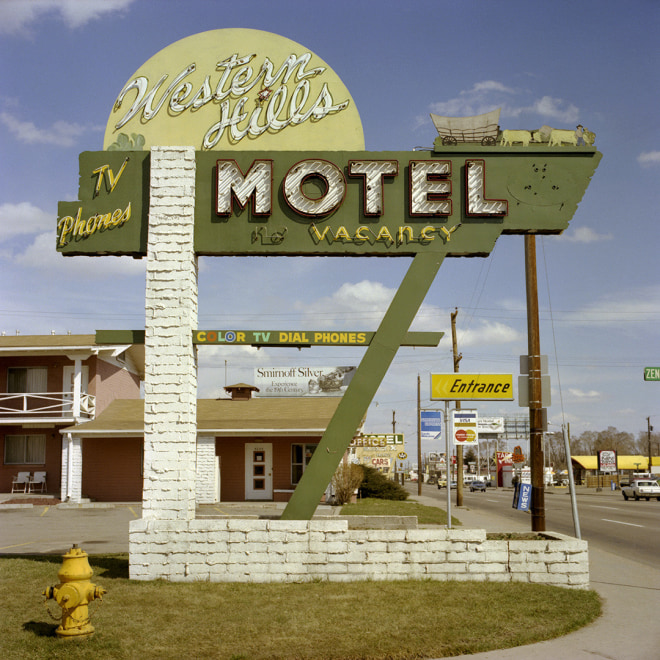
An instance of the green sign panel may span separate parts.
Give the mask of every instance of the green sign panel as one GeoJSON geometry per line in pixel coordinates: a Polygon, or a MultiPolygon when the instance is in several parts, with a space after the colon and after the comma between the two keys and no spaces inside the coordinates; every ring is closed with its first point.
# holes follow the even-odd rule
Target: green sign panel
{"type": "Polygon", "coordinates": [[[644,381],[660,381],[660,367],[645,367],[644,370],[644,381]]]}
{"type": "MultiPolygon", "coordinates": [[[[355,331],[311,330],[198,330],[193,333],[193,343],[198,345],[209,344],[268,346],[368,346],[375,336],[375,332],[355,331]]],[[[404,346],[437,346],[444,333],[422,332],[409,332],[400,344],[404,346]]]]}
{"type": "MultiPolygon", "coordinates": [[[[199,345],[211,344],[264,346],[297,347],[322,346],[366,346],[370,345],[376,333],[360,331],[276,330],[197,330],[193,332],[192,343],[199,345]]],[[[97,344],[113,344],[122,343],[145,344],[145,332],[138,330],[97,330],[95,339],[97,344]]],[[[445,333],[440,332],[407,332],[400,346],[423,346],[436,347],[445,333]]]]}
{"type": "Polygon", "coordinates": [[[141,256],[146,254],[149,199],[149,152],[126,151],[81,152],[79,159],[80,167],[79,202],[58,202],[57,250],[67,255],[101,255],[108,254],[141,256]]]}
{"type": "MultiPolygon", "coordinates": [[[[264,151],[196,152],[195,250],[201,255],[413,256],[426,251],[449,256],[487,256],[501,233],[559,233],[566,229],[602,155],[593,148],[529,147],[487,147],[469,144],[426,152],[276,152],[272,160],[264,151]]],[[[60,202],[58,217],[57,249],[65,255],[127,254],[137,256],[146,254],[149,179],[148,152],[132,151],[83,152],[80,157],[80,202],[60,202]]]]}

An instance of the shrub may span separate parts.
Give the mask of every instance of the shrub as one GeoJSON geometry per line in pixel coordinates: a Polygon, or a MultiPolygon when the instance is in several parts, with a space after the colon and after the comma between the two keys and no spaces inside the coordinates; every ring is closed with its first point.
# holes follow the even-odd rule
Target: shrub
{"type": "Polygon", "coordinates": [[[338,467],[332,479],[332,483],[334,494],[334,504],[341,505],[349,503],[354,492],[360,485],[363,479],[363,468],[359,465],[342,461],[338,467]]]}
{"type": "Polygon", "coordinates": [[[359,489],[360,497],[364,498],[368,497],[380,499],[399,500],[404,500],[408,498],[409,493],[395,481],[389,479],[376,469],[369,466],[361,466],[364,473],[363,479],[359,489]]]}

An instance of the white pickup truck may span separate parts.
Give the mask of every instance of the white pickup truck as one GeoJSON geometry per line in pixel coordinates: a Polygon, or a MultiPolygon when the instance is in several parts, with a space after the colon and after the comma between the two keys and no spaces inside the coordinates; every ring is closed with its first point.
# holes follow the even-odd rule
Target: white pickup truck
{"type": "Polygon", "coordinates": [[[652,498],[656,498],[660,502],[660,486],[656,480],[650,479],[637,479],[632,481],[630,485],[626,486],[622,486],[621,490],[624,498],[626,501],[630,498],[637,500],[644,498],[648,501],[652,498]]]}

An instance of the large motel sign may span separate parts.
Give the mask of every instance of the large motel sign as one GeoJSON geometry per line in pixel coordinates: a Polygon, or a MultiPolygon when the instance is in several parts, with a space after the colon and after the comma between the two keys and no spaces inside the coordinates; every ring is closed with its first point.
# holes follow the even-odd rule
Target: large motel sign
{"type": "Polygon", "coordinates": [[[410,268],[375,334],[369,340],[363,359],[282,517],[290,519],[309,519],[387,371],[445,257],[487,256],[501,234],[562,233],[572,217],[602,156],[591,146],[549,146],[548,142],[526,140],[522,145],[504,146],[494,138],[485,141],[437,140],[432,152],[365,151],[359,115],[345,86],[325,63],[305,48],[279,36],[250,30],[217,30],[189,37],[161,51],[136,72],[120,92],[108,122],[104,150],[81,153],[79,201],[59,203],[56,249],[65,255],[146,255],[150,228],[150,147],[191,145],[195,148],[194,247],[195,255],[238,256],[370,256],[411,258],[410,268]]]}

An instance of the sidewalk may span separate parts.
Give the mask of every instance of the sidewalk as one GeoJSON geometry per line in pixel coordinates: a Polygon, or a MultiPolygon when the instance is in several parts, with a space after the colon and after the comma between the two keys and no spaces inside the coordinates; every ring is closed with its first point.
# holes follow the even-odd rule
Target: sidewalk
{"type": "MultiPolygon", "coordinates": [[[[598,592],[603,600],[603,615],[592,624],[575,632],[557,639],[525,646],[458,657],[473,660],[592,660],[648,660],[660,658],[660,628],[657,623],[657,613],[660,608],[660,566],[655,570],[619,556],[589,547],[591,588],[598,592]]],[[[463,523],[464,527],[484,529],[488,532],[509,531],[529,531],[529,521],[523,517],[519,524],[493,515],[488,515],[462,507],[452,507],[452,515],[463,523]]],[[[438,499],[413,494],[411,498],[430,506],[438,506],[438,499]]],[[[607,496],[606,491],[596,492],[593,488],[579,493],[580,497],[607,496]]]]}

